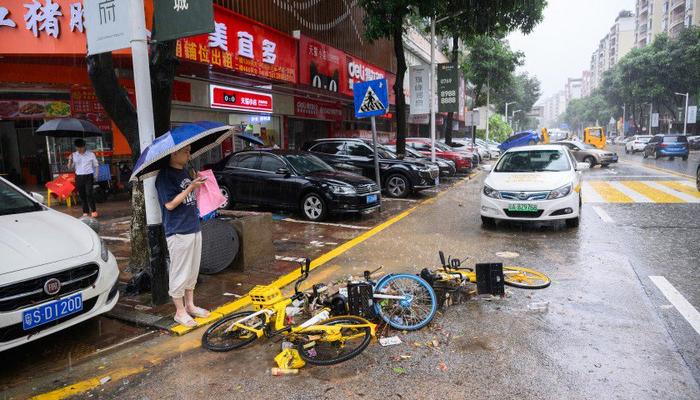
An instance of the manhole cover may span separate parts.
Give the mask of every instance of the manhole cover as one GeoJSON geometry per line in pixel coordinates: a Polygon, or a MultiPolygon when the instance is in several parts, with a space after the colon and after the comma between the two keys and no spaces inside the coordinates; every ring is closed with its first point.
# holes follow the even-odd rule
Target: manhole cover
{"type": "Polygon", "coordinates": [[[520,256],[520,254],[516,252],[504,251],[502,252],[496,252],[495,255],[502,258],[516,258],[520,256]]]}

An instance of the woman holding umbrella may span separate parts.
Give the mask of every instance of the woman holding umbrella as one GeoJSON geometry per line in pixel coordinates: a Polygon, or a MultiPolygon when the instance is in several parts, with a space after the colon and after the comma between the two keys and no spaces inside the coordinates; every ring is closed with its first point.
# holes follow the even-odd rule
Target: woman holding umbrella
{"type": "Polygon", "coordinates": [[[163,224],[170,256],[169,275],[169,293],[176,308],[175,321],[187,327],[194,327],[198,324],[192,317],[207,318],[210,312],[194,304],[194,291],[200,267],[202,244],[199,214],[196,201],[196,189],[202,186],[206,179],[189,175],[185,167],[190,160],[206,152],[222,142],[231,135],[229,126],[213,122],[204,121],[180,126],[159,137],[141,153],[130,180],[143,179],[150,176],[158,175],[155,184],[163,217],[163,224]]]}

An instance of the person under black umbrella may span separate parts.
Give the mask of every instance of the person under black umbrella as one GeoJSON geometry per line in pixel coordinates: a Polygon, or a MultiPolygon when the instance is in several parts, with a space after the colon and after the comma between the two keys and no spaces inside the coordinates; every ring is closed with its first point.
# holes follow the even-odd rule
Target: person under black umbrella
{"type": "Polygon", "coordinates": [[[89,212],[93,218],[98,218],[98,213],[96,208],[93,190],[93,184],[99,177],[98,161],[95,155],[92,151],[86,150],[86,142],[82,139],[77,139],[73,142],[77,150],[69,156],[68,163],[68,169],[75,168],[75,172],[76,176],[75,183],[83,209],[83,216],[88,216],[89,212]]]}

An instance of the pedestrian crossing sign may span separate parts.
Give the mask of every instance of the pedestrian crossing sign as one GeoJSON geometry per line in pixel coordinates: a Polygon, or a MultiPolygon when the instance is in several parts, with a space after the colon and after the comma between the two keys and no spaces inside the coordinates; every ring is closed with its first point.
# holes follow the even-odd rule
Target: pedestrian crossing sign
{"type": "Polygon", "coordinates": [[[388,95],[388,86],[386,78],[377,80],[362,82],[357,82],[353,84],[355,116],[358,118],[363,118],[383,115],[387,113],[389,108],[388,95]]]}

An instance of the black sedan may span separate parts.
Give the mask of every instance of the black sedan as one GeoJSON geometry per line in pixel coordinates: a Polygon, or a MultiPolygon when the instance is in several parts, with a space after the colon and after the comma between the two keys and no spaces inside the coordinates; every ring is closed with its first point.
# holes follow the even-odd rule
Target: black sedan
{"type": "Polygon", "coordinates": [[[361,176],[335,170],[315,156],[306,152],[273,150],[269,151],[245,151],[232,154],[211,167],[223,194],[228,200],[224,207],[231,208],[234,203],[251,204],[298,211],[306,218],[313,221],[323,220],[330,213],[367,213],[379,208],[380,192],[378,186],[371,180],[361,176]]]}
{"type": "MultiPolygon", "coordinates": [[[[440,174],[441,176],[450,177],[454,176],[456,173],[456,167],[454,161],[436,157],[436,164],[439,168],[440,174]]],[[[405,149],[406,157],[426,163],[432,164],[430,157],[424,155],[413,148],[407,146],[405,149]]],[[[396,154],[396,145],[380,145],[384,148],[396,154]]]]}

